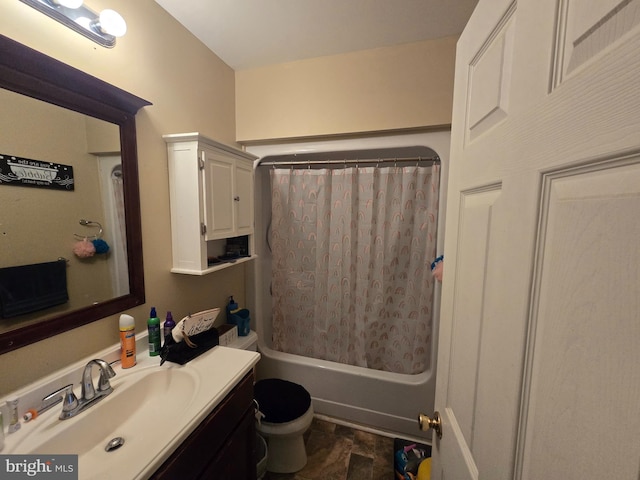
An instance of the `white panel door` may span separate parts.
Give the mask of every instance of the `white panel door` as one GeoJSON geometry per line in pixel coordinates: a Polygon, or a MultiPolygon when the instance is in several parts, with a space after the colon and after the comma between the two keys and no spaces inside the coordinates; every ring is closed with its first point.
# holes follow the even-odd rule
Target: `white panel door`
{"type": "Polygon", "coordinates": [[[433,478],[452,480],[480,479],[579,480],[593,479],[640,480],[640,0],[481,0],[459,42],[457,52],[439,348],[436,408],[442,416],[443,439],[434,438],[433,478]]]}

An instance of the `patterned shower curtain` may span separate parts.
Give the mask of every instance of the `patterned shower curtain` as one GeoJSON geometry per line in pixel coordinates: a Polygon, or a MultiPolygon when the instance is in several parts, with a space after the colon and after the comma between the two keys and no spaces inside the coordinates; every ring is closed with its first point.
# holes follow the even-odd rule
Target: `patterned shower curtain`
{"type": "Polygon", "coordinates": [[[330,169],[271,169],[272,221],[270,238],[273,257],[273,345],[277,350],[300,355],[397,373],[412,374],[420,373],[429,367],[432,323],[434,281],[430,271],[430,263],[435,257],[439,183],[439,165],[428,167],[369,167],[330,169]]]}
{"type": "Polygon", "coordinates": [[[115,223],[113,226],[113,248],[119,253],[113,256],[113,261],[116,264],[111,267],[115,269],[114,278],[114,295],[119,296],[129,294],[128,267],[125,209],[124,197],[123,174],[121,165],[117,165],[111,173],[110,177],[112,185],[112,200],[115,213],[115,223]]]}

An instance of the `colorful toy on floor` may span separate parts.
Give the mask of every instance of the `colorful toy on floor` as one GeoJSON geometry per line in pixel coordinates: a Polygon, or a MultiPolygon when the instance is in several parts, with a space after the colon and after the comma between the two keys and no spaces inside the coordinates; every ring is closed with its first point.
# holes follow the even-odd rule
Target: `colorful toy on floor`
{"type": "Polygon", "coordinates": [[[424,461],[420,463],[418,470],[417,480],[430,480],[431,476],[431,457],[424,459],[424,461]]]}
{"type": "Polygon", "coordinates": [[[395,473],[397,480],[428,480],[430,477],[430,463],[431,447],[416,443],[412,443],[396,439],[394,446],[394,461],[395,473]],[[421,468],[425,460],[429,460],[428,464],[421,468]]]}

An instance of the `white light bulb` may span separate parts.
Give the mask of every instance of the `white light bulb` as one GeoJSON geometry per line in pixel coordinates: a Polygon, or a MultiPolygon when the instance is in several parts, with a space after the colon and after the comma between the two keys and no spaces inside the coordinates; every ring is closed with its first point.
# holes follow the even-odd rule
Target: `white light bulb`
{"type": "Polygon", "coordinates": [[[99,28],[105,33],[118,37],[123,36],[127,30],[126,22],[120,14],[113,10],[109,9],[105,9],[100,13],[99,20],[99,28]]]}
{"type": "Polygon", "coordinates": [[[83,5],[83,0],[54,0],[54,3],[61,6],[72,9],[76,9],[83,5]]]}

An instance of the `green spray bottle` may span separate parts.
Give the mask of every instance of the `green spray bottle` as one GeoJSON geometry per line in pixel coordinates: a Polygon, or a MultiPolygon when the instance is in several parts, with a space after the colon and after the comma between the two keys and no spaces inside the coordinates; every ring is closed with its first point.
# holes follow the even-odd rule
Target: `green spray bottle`
{"type": "Polygon", "coordinates": [[[147,323],[148,329],[149,353],[150,356],[155,356],[159,355],[161,347],[160,320],[157,316],[155,307],[152,306],[149,318],[147,323]]]}

